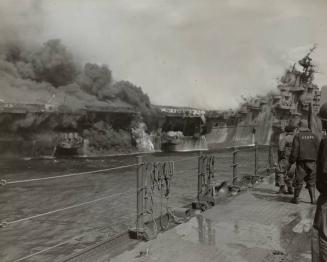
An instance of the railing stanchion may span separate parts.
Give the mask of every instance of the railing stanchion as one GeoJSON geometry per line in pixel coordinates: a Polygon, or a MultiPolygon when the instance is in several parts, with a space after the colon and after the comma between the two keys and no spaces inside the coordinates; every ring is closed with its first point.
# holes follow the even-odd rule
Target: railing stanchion
{"type": "Polygon", "coordinates": [[[136,190],[137,188],[136,211],[136,227],[134,228],[130,228],[129,230],[129,234],[132,239],[146,239],[147,235],[146,237],[144,226],[144,209],[145,193],[145,189],[144,168],[143,157],[141,156],[137,156],[137,169],[136,173],[137,177],[136,190]]]}
{"type": "Polygon", "coordinates": [[[200,150],[198,157],[198,167],[197,180],[198,178],[197,193],[196,200],[192,204],[192,209],[197,209],[206,210],[211,204],[211,206],[215,205],[216,201],[215,196],[216,192],[215,191],[215,180],[214,167],[215,159],[213,155],[209,155],[203,154],[200,150]]]}
{"type": "MultiPolygon", "coordinates": [[[[254,177],[256,180],[257,176],[257,145],[255,142],[254,147],[254,177]]],[[[252,182],[251,180],[252,185],[254,183],[253,178],[252,176],[252,182]]]]}
{"type": "Polygon", "coordinates": [[[234,147],[233,150],[233,179],[232,183],[234,187],[236,185],[236,181],[238,177],[237,170],[237,153],[238,151],[236,147],[234,147]]]}
{"type": "Polygon", "coordinates": [[[202,181],[201,182],[202,168],[203,170],[202,165],[203,164],[202,157],[202,153],[203,152],[199,151],[198,156],[198,180],[197,197],[197,201],[200,201],[200,197],[202,181]]]}
{"type": "Polygon", "coordinates": [[[144,228],[143,212],[144,208],[144,190],[145,184],[144,186],[145,179],[144,181],[143,162],[143,157],[141,156],[137,156],[137,203],[137,223],[136,228],[138,232],[142,232],[144,228]]]}

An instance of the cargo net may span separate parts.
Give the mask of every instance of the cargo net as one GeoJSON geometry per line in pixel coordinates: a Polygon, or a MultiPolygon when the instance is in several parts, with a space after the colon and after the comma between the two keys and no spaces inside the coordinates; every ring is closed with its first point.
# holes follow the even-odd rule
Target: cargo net
{"type": "Polygon", "coordinates": [[[145,163],[144,200],[143,218],[145,223],[145,229],[150,231],[146,232],[147,238],[152,238],[156,236],[159,231],[164,231],[168,229],[172,223],[177,224],[183,223],[184,219],[176,216],[177,209],[170,206],[169,202],[171,195],[175,169],[175,165],[174,161],[161,162],[145,163]]]}

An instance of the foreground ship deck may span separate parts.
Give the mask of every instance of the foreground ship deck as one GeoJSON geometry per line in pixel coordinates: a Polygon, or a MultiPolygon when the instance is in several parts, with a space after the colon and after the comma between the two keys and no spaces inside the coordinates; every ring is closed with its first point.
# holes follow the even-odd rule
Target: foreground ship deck
{"type": "Polygon", "coordinates": [[[315,209],[315,206],[310,205],[307,192],[301,193],[302,201],[298,206],[289,203],[291,196],[277,195],[275,191],[272,176],[260,184],[246,192],[222,202],[206,212],[197,215],[187,222],[159,235],[157,239],[147,242],[140,242],[123,239],[105,243],[81,255],[67,261],[96,261],[103,262],[107,261],[118,262],[133,261],[137,262],[146,261],[169,261],[190,262],[194,261],[245,262],[275,262],[280,261],[289,262],[293,261],[306,262],[311,261],[310,242],[310,232],[315,209]]]}

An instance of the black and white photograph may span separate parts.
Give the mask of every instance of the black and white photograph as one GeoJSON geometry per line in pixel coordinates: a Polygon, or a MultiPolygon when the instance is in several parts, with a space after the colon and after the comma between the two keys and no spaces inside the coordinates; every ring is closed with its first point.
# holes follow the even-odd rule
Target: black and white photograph
{"type": "Polygon", "coordinates": [[[35,0],[0,0],[0,262],[327,262],[327,0],[35,0]]]}

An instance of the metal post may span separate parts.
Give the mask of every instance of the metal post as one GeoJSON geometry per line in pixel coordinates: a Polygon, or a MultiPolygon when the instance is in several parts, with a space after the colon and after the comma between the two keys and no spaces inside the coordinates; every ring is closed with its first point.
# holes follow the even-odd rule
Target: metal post
{"type": "Polygon", "coordinates": [[[232,183],[234,187],[235,186],[237,178],[237,155],[238,149],[237,151],[235,146],[233,149],[233,179],[232,183]]]}
{"type": "Polygon", "coordinates": [[[203,161],[202,153],[203,152],[199,151],[198,162],[198,184],[197,201],[200,201],[201,188],[202,184],[202,168],[203,170],[202,166],[203,162],[202,159],[203,161]]]}
{"type": "Polygon", "coordinates": [[[143,217],[144,205],[144,192],[145,184],[144,186],[145,179],[144,181],[143,162],[143,157],[141,156],[137,156],[137,219],[136,228],[137,232],[142,232],[144,228],[144,221],[143,217]]]}
{"type": "Polygon", "coordinates": [[[268,149],[268,167],[270,170],[271,166],[271,144],[269,144],[268,149]]]}
{"type": "Polygon", "coordinates": [[[206,172],[206,156],[203,155],[201,151],[199,151],[198,160],[198,179],[197,194],[196,201],[192,202],[192,208],[194,209],[198,209],[205,210],[207,207],[206,201],[204,199],[204,191],[203,189],[205,181],[203,175],[204,177],[204,172],[206,172]]]}
{"type": "MultiPolygon", "coordinates": [[[[257,177],[257,144],[255,144],[254,147],[254,154],[255,152],[254,157],[254,177],[257,177]]],[[[252,182],[253,185],[253,177],[251,182],[252,182]]]]}
{"type": "Polygon", "coordinates": [[[205,244],[205,232],[204,219],[202,215],[198,216],[196,216],[196,217],[198,221],[198,232],[199,242],[203,244],[204,242],[205,244]]]}
{"type": "Polygon", "coordinates": [[[136,188],[137,192],[136,207],[136,214],[137,212],[136,221],[136,227],[134,228],[130,228],[129,231],[129,236],[133,239],[148,239],[148,235],[145,233],[144,224],[144,212],[145,192],[145,188],[144,169],[143,157],[141,156],[137,156],[137,181],[136,188]]]}

